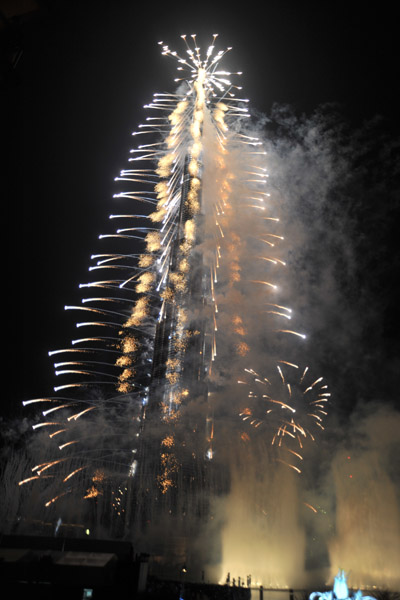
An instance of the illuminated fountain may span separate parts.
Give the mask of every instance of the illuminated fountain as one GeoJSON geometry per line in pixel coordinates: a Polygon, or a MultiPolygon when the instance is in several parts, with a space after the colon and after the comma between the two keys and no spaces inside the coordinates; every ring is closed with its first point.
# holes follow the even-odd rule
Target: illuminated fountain
{"type": "Polygon", "coordinates": [[[349,593],[346,576],[344,570],[340,570],[334,580],[333,590],[326,592],[314,592],[309,595],[309,600],[319,599],[324,600],[360,600],[362,597],[366,600],[376,600],[370,596],[363,596],[361,590],[357,590],[357,591],[353,593],[349,593]]]}

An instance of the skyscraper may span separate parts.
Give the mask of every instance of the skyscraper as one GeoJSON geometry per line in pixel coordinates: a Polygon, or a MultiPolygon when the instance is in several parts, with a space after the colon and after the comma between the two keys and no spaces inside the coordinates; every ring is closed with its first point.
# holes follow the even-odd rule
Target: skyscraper
{"type": "Polygon", "coordinates": [[[233,484],[246,488],[246,503],[264,515],[263,501],[257,495],[259,474],[273,461],[298,474],[304,438],[313,438],[312,429],[320,427],[329,394],[321,378],[309,379],[308,370],[297,363],[305,335],[289,326],[292,316],[285,284],[285,247],[279,215],[279,193],[268,186],[268,172],[263,144],[248,124],[247,99],[237,97],[236,75],[223,71],[219,65],[227,51],[215,50],[216,35],[203,54],[194,37],[184,38],[184,58],[161,43],[163,55],[176,59],[180,76],[175,93],[156,93],[148,108],[152,114],[134,135],[143,143],[131,150],[130,165],[115,178],[119,190],[114,196],[118,212],[109,218],[124,225],[101,236],[102,252],[91,257],[96,263],[88,270],[97,277],[80,285],[83,291],[94,290],[96,294],[66,308],[91,317],[77,324],[86,334],[51,355],[64,355],[55,370],[66,382],[55,388],[56,396],[33,400],[43,403],[45,421],[35,425],[51,443],[25,483],[40,485],[47,517],[95,524],[98,534],[131,536],[139,548],[173,561],[200,561],[217,562],[221,524],[215,516],[219,498],[230,493],[233,484]]]}

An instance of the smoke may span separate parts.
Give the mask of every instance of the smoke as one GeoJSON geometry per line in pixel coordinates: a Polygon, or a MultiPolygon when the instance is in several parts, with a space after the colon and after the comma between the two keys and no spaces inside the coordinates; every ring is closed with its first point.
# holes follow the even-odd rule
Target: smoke
{"type": "MultiPolygon", "coordinates": [[[[384,124],[377,118],[357,128],[351,128],[334,105],[319,107],[311,117],[296,116],[291,108],[275,106],[267,126],[273,136],[266,140],[269,157],[272,182],[281,193],[289,231],[291,279],[296,299],[305,327],[320,344],[315,353],[330,365],[340,364],[342,369],[360,369],[366,375],[365,361],[381,366],[380,354],[387,351],[383,346],[386,320],[394,316],[388,312],[394,298],[392,286],[394,261],[398,260],[398,255],[393,253],[392,220],[398,210],[398,164],[396,160],[397,141],[387,135],[384,124]]],[[[363,381],[357,380],[357,391],[365,396],[368,387],[359,388],[363,381]]],[[[380,394],[382,390],[378,385],[374,393],[380,394]]]]}
{"type": "Polygon", "coordinates": [[[331,466],[335,497],[335,533],[330,542],[329,549],[332,575],[343,564],[350,573],[350,582],[352,586],[384,586],[396,590],[400,583],[398,568],[400,558],[399,459],[399,436],[400,416],[398,412],[377,404],[358,407],[350,418],[351,433],[335,454],[331,466]]]}
{"type": "MultiPolygon", "coordinates": [[[[392,249],[389,233],[398,185],[395,151],[399,144],[388,137],[379,118],[353,130],[334,106],[319,107],[312,116],[297,116],[290,107],[274,106],[270,117],[258,119],[258,134],[264,138],[270,188],[284,228],[288,254],[286,271],[275,279],[284,298],[294,309],[297,321],[308,336],[304,345],[275,343],[260,337],[260,296],[245,291],[233,298],[225,291],[224,324],[231,322],[237,305],[246,316],[251,348],[247,364],[269,378],[274,361],[284,349],[295,362],[299,360],[324,373],[332,394],[325,431],[320,433],[316,443],[305,450],[301,476],[277,465],[265,438],[260,435],[246,446],[240,427],[233,420],[233,413],[239,412],[243,397],[237,387],[227,384],[226,366],[219,369],[220,396],[215,409],[225,424],[218,423],[220,439],[229,444],[230,493],[215,503],[215,515],[221,524],[221,582],[228,575],[243,578],[249,574],[270,587],[330,584],[339,567],[349,571],[351,586],[394,586],[399,584],[396,565],[399,561],[399,414],[392,406],[390,383],[394,363],[385,344],[385,318],[393,300],[388,262],[392,249]]],[[[249,243],[240,258],[243,272],[254,270],[254,250],[249,243]]],[[[242,219],[239,226],[241,241],[252,236],[255,224],[242,219]]],[[[229,374],[234,373],[238,363],[230,361],[229,374]]],[[[254,129],[245,132],[254,136],[254,129]]]]}

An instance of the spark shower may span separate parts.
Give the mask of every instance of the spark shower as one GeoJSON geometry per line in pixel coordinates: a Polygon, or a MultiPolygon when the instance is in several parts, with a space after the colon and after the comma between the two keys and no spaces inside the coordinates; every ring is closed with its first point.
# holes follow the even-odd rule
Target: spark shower
{"type": "Polygon", "coordinates": [[[209,578],[219,581],[228,571],[244,578],[251,572],[254,582],[275,586],[302,585],[310,536],[301,522],[305,510],[311,517],[321,510],[299,492],[298,481],[310,456],[317,451],[318,440],[323,434],[330,394],[326,380],[307,363],[308,339],[292,305],[295,294],[287,263],[292,241],[285,236],[281,191],[269,183],[269,157],[250,117],[247,102],[237,84],[241,73],[226,72],[220,65],[229,50],[216,50],[216,35],[204,53],[194,36],[183,36],[184,49],[179,55],[160,41],[163,56],[176,60],[179,75],[174,93],[156,93],[146,108],[150,115],[133,135],[139,144],[130,151],[129,166],[116,177],[115,210],[109,217],[115,228],[99,236],[101,249],[91,257],[90,280],[79,285],[83,294],[80,305],[64,307],[83,318],[76,323],[80,335],[67,347],[48,352],[55,360],[55,373],[61,380],[53,395],[23,402],[41,407],[43,418],[33,426],[40,440],[40,458],[20,484],[21,495],[31,499],[31,516],[42,521],[90,527],[95,535],[132,539],[136,550],[150,552],[167,571],[185,563],[193,573],[206,569],[209,578]]]}

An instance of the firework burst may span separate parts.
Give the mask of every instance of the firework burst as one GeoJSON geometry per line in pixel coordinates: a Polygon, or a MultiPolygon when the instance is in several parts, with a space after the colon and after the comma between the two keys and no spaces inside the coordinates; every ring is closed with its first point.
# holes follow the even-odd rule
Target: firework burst
{"type": "Polygon", "coordinates": [[[246,405],[239,414],[243,422],[271,439],[271,445],[279,449],[276,460],[281,461],[300,474],[304,446],[310,441],[314,442],[318,434],[324,429],[323,422],[327,414],[327,407],[330,396],[327,385],[322,377],[313,380],[308,367],[301,369],[298,365],[284,361],[280,361],[275,370],[267,377],[261,376],[252,369],[245,369],[246,375],[246,381],[239,382],[247,387],[247,396],[246,405]]]}

